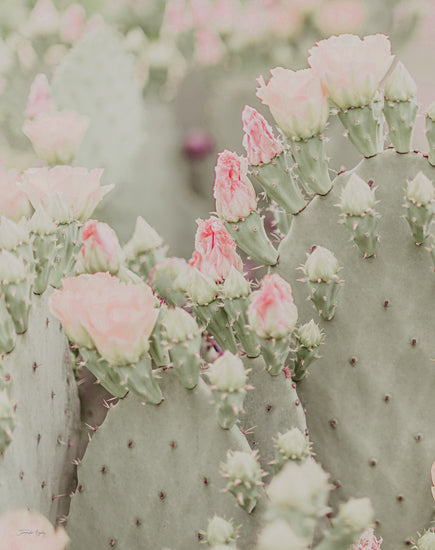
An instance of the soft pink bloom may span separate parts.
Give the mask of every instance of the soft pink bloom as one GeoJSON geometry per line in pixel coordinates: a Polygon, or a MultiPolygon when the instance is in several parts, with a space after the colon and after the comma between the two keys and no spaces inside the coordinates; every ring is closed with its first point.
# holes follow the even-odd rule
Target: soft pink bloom
{"type": "Polygon", "coordinates": [[[4,216],[16,222],[17,222],[23,217],[29,217],[32,211],[32,208],[26,194],[21,190],[17,184],[21,180],[17,170],[6,170],[0,160],[0,216],[4,216]]]}
{"type": "Polygon", "coordinates": [[[38,513],[25,510],[16,510],[4,513],[0,518],[0,550],[64,550],[70,540],[62,526],[55,529],[48,519],[38,513]],[[37,535],[44,532],[44,536],[37,535]]]}
{"type": "Polygon", "coordinates": [[[114,185],[100,186],[100,180],[103,170],[95,169],[90,171],[82,167],[58,166],[50,169],[46,167],[28,169],[23,173],[21,187],[26,194],[35,209],[41,205],[45,208],[49,206],[53,197],[57,194],[61,195],[71,209],[75,219],[83,222],[87,220],[106,193],[112,189],[114,185]]]}
{"type": "Polygon", "coordinates": [[[261,338],[283,338],[291,334],[296,325],[298,317],[298,311],[293,299],[292,290],[290,284],[277,274],[266,275],[262,278],[260,289],[251,294],[248,310],[248,314],[249,322],[254,332],[261,338]]]}
{"type": "Polygon", "coordinates": [[[155,306],[155,300],[151,288],[144,283],[134,284],[126,284],[108,273],[96,273],[91,275],[85,274],[63,280],[63,289],[54,293],[50,302],[51,310],[61,321],[67,334],[73,342],[86,347],[96,347],[101,356],[111,364],[120,365],[135,363],[149,348],[149,337],[155,324],[159,311],[155,306]],[[87,342],[80,329],[88,336],[87,342]]]}
{"type": "Polygon", "coordinates": [[[263,116],[255,109],[246,105],[242,113],[242,118],[244,134],[242,144],[246,151],[249,164],[255,166],[259,165],[263,163],[267,164],[276,156],[280,154],[283,150],[281,143],[275,137],[271,127],[263,116]]]}
{"type": "Polygon", "coordinates": [[[84,31],[86,22],[86,16],[84,8],[78,4],[72,4],[67,7],[61,18],[60,25],[60,36],[63,41],[69,43],[75,43],[82,35],[84,31]]]}
{"type": "Polygon", "coordinates": [[[359,107],[369,104],[372,100],[384,77],[393,63],[394,57],[391,53],[391,45],[387,36],[380,34],[367,36],[361,39],[357,35],[345,34],[319,41],[309,52],[308,63],[318,74],[331,100],[342,109],[353,107],[359,107]]]}
{"type": "Polygon", "coordinates": [[[383,539],[381,538],[377,541],[373,528],[367,528],[356,543],[351,546],[349,550],[380,550],[383,539]]]}
{"type": "Polygon", "coordinates": [[[215,167],[215,180],[213,189],[213,193],[216,203],[216,211],[219,216],[226,221],[236,222],[246,217],[257,208],[257,200],[254,189],[247,175],[248,165],[247,159],[227,150],[225,150],[218,154],[217,163],[215,167]]]}
{"type": "Polygon", "coordinates": [[[198,227],[195,238],[195,251],[189,264],[197,269],[203,274],[211,278],[216,282],[221,282],[227,278],[232,267],[241,272],[243,269],[243,263],[236,251],[236,244],[220,219],[211,216],[208,220],[197,219],[198,227]]]}
{"type": "Polygon", "coordinates": [[[78,270],[89,273],[102,272],[109,272],[115,275],[119,270],[120,266],[123,261],[124,256],[116,234],[114,230],[106,224],[95,220],[90,220],[82,227],[82,236],[83,244],[78,259],[78,270]]]}
{"type": "Polygon", "coordinates": [[[241,6],[239,0],[216,0],[211,7],[212,11],[211,18],[212,27],[222,33],[228,32],[237,25],[240,18],[241,10],[241,6]]]}
{"type": "Polygon", "coordinates": [[[259,86],[255,95],[261,99],[262,103],[268,106],[275,120],[287,137],[298,140],[305,139],[321,134],[325,127],[329,116],[329,105],[326,93],[322,87],[319,77],[312,69],[293,71],[279,67],[270,70],[271,76],[267,86],[262,75],[258,79],[259,86]]]}
{"type": "Polygon", "coordinates": [[[167,0],[161,30],[163,35],[167,34],[176,37],[190,29],[192,25],[192,21],[190,13],[186,5],[186,0],[167,0]]]}
{"type": "Polygon", "coordinates": [[[361,0],[332,0],[327,2],[322,3],[316,13],[315,20],[317,26],[324,35],[328,36],[334,34],[339,34],[352,32],[356,32],[365,24],[367,17],[367,8],[361,0]]]}
{"type": "Polygon", "coordinates": [[[49,113],[54,110],[51,98],[51,92],[49,83],[45,74],[38,74],[32,83],[25,112],[26,118],[34,117],[41,113],[49,113]]]}
{"type": "Polygon", "coordinates": [[[71,162],[79,147],[86,131],[89,125],[89,119],[73,111],[60,111],[58,112],[41,112],[35,118],[25,120],[23,128],[23,132],[30,140],[37,155],[43,160],[50,164],[67,164],[71,162]]]}
{"type": "Polygon", "coordinates": [[[303,19],[299,11],[292,5],[287,5],[285,3],[274,6],[268,10],[269,30],[276,36],[286,39],[293,38],[301,28],[303,21],[303,19]]]}
{"type": "Polygon", "coordinates": [[[213,65],[219,63],[225,54],[225,48],[218,34],[214,31],[205,27],[198,30],[195,34],[195,59],[202,65],[213,65]]]}

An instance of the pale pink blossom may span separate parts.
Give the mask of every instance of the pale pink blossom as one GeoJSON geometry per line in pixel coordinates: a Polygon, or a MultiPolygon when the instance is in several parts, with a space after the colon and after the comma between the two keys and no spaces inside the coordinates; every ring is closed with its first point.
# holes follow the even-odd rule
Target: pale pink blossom
{"type": "Polygon", "coordinates": [[[231,31],[240,19],[241,11],[241,6],[239,0],[217,0],[212,4],[211,22],[214,29],[224,33],[231,31]]]}
{"type": "Polygon", "coordinates": [[[303,20],[299,10],[292,5],[287,5],[284,3],[272,7],[268,11],[269,30],[276,36],[286,39],[290,38],[296,35],[301,28],[303,20]]]}
{"type": "Polygon", "coordinates": [[[198,227],[195,238],[195,250],[189,264],[197,269],[204,275],[208,276],[216,282],[222,282],[228,277],[232,266],[242,273],[243,267],[242,261],[236,250],[236,243],[228,232],[223,223],[219,218],[211,217],[206,220],[197,219],[198,227]]]}
{"type": "Polygon", "coordinates": [[[380,34],[367,36],[362,39],[355,35],[345,34],[319,41],[309,52],[308,63],[318,74],[331,100],[342,109],[367,105],[372,101],[379,86],[394,61],[394,57],[391,53],[391,45],[387,36],[380,34]]]}
{"type": "Polygon", "coordinates": [[[339,34],[353,32],[357,32],[365,24],[367,17],[367,8],[361,0],[332,0],[327,2],[323,2],[316,11],[315,20],[317,26],[322,33],[327,36],[334,34],[339,34]]]}
{"type": "Polygon", "coordinates": [[[51,310],[61,321],[67,334],[73,342],[86,347],[96,347],[102,358],[114,365],[122,365],[134,363],[149,349],[149,337],[155,324],[159,311],[155,306],[155,298],[150,287],[144,283],[132,284],[123,283],[117,278],[107,273],[96,273],[91,275],[85,274],[62,280],[63,289],[55,292],[50,301],[51,310]],[[79,327],[88,335],[88,343],[82,336],[79,327]]]}
{"type": "Polygon", "coordinates": [[[226,221],[236,222],[248,216],[252,212],[256,210],[257,204],[257,200],[254,189],[247,175],[248,165],[247,159],[227,150],[218,154],[217,163],[215,167],[215,180],[213,189],[213,193],[216,203],[216,211],[219,216],[226,221]]]}
{"type": "Polygon", "coordinates": [[[23,128],[23,133],[29,138],[36,153],[40,158],[50,164],[67,164],[71,162],[79,147],[86,131],[89,125],[89,119],[73,111],[60,111],[58,112],[42,112],[33,118],[25,120],[23,128]]]}
{"type": "Polygon", "coordinates": [[[296,325],[298,317],[298,311],[293,299],[292,290],[290,284],[277,274],[266,275],[262,278],[260,289],[251,294],[248,310],[248,314],[249,322],[254,332],[261,338],[283,338],[291,334],[296,325]]]}
{"type": "Polygon", "coordinates": [[[51,92],[49,83],[45,74],[38,74],[32,83],[25,112],[26,118],[31,118],[36,116],[41,113],[51,113],[54,109],[51,97],[51,92]]]}
{"type": "Polygon", "coordinates": [[[25,171],[22,177],[21,187],[26,194],[35,209],[41,205],[45,208],[49,206],[54,196],[61,195],[71,210],[75,219],[82,221],[87,220],[106,193],[112,189],[114,185],[100,186],[100,181],[103,171],[98,169],[88,170],[82,167],[58,166],[50,169],[48,167],[32,168],[25,171]]]}
{"type": "Polygon", "coordinates": [[[161,30],[162,35],[168,34],[175,37],[189,30],[192,25],[192,20],[190,12],[187,8],[186,0],[168,0],[166,4],[161,30]]]}
{"type": "Polygon", "coordinates": [[[6,170],[4,167],[2,162],[0,160],[0,216],[4,216],[16,222],[17,222],[23,217],[29,217],[32,211],[32,208],[25,192],[21,190],[17,184],[20,182],[20,177],[17,170],[6,170]]]}
{"type": "Polygon", "coordinates": [[[88,273],[103,272],[107,271],[113,274],[117,273],[124,259],[124,255],[115,232],[111,227],[104,223],[94,220],[90,220],[82,227],[82,238],[83,244],[77,262],[78,263],[77,270],[88,273]]]}
{"type": "Polygon", "coordinates": [[[373,528],[367,528],[360,537],[358,541],[349,548],[349,550],[380,550],[383,540],[382,538],[376,539],[373,528]]]}
{"type": "Polygon", "coordinates": [[[276,156],[282,153],[283,149],[281,144],[274,135],[271,127],[263,116],[255,109],[246,105],[242,113],[243,130],[244,134],[242,144],[246,151],[249,164],[255,166],[259,165],[263,163],[267,164],[276,156]]]}
{"type": "Polygon", "coordinates": [[[70,539],[62,526],[55,529],[48,519],[36,512],[30,512],[26,510],[9,511],[0,516],[0,550],[65,550],[70,539]],[[44,536],[39,535],[44,532],[44,536]]]}
{"type": "Polygon", "coordinates": [[[195,34],[195,59],[202,65],[213,65],[219,63],[225,55],[225,47],[218,34],[209,28],[204,27],[198,30],[195,34]]]}
{"type": "Polygon", "coordinates": [[[316,73],[311,69],[306,69],[294,71],[280,67],[276,67],[270,71],[271,77],[267,85],[261,75],[258,79],[259,86],[255,95],[261,99],[262,103],[268,106],[275,120],[287,137],[298,140],[305,139],[321,134],[325,127],[329,116],[329,105],[327,96],[316,73]]]}
{"type": "Polygon", "coordinates": [[[70,4],[61,17],[60,24],[60,37],[65,42],[73,44],[81,37],[84,31],[86,22],[86,16],[84,8],[78,4],[70,4]]]}

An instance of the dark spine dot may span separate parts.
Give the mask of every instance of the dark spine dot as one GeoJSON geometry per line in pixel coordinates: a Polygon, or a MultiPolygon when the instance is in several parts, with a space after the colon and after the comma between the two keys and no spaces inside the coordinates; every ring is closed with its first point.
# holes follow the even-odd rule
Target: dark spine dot
{"type": "Polygon", "coordinates": [[[266,408],[266,412],[270,412],[272,410],[272,406],[271,405],[267,405],[266,408]]]}
{"type": "Polygon", "coordinates": [[[129,440],[127,444],[127,447],[131,449],[133,446],[133,441],[131,440],[129,440]]]}
{"type": "Polygon", "coordinates": [[[159,494],[160,501],[161,500],[163,501],[165,498],[165,494],[162,490],[159,494]]]}
{"type": "Polygon", "coordinates": [[[336,420],[332,419],[331,421],[330,419],[330,426],[335,429],[336,427],[336,420]]]}

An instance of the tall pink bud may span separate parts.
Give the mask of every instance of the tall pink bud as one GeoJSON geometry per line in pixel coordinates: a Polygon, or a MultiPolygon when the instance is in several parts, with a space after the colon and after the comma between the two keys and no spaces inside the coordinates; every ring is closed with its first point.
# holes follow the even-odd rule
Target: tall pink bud
{"type": "Polygon", "coordinates": [[[60,36],[64,42],[75,43],[82,35],[84,31],[86,22],[86,16],[84,8],[78,4],[71,4],[62,15],[60,23],[60,36]]]}
{"type": "Polygon", "coordinates": [[[217,163],[215,167],[215,179],[213,193],[216,203],[216,211],[220,218],[230,222],[236,222],[248,216],[252,212],[256,210],[257,200],[253,186],[247,176],[248,164],[247,159],[225,149],[223,152],[219,153],[217,163]]]}
{"type": "Polygon", "coordinates": [[[280,154],[283,150],[281,143],[275,137],[271,127],[263,116],[255,109],[246,105],[242,113],[242,118],[244,134],[242,144],[246,151],[249,164],[253,166],[257,166],[263,163],[267,164],[276,156],[280,154]]]}
{"type": "Polygon", "coordinates": [[[108,272],[115,274],[118,272],[124,257],[123,253],[116,234],[113,229],[106,224],[94,220],[90,220],[83,225],[82,234],[83,245],[78,260],[78,267],[82,270],[88,273],[103,272],[108,272]]]}
{"type": "Polygon", "coordinates": [[[250,299],[250,304],[248,310],[248,316],[250,324],[254,332],[261,338],[275,338],[280,339],[290,335],[296,325],[298,317],[298,311],[293,299],[292,290],[290,284],[277,274],[272,274],[263,276],[259,290],[252,293],[250,299]]]}
{"type": "Polygon", "coordinates": [[[25,113],[26,118],[31,118],[36,116],[41,113],[49,113],[54,110],[51,98],[50,86],[45,74],[38,74],[35,78],[31,86],[25,113]]]}
{"type": "Polygon", "coordinates": [[[211,278],[216,282],[223,282],[228,276],[232,267],[241,272],[243,269],[243,263],[236,251],[236,243],[230,235],[221,220],[211,216],[208,220],[197,219],[198,227],[195,238],[195,251],[189,264],[197,269],[205,275],[211,278]]]}

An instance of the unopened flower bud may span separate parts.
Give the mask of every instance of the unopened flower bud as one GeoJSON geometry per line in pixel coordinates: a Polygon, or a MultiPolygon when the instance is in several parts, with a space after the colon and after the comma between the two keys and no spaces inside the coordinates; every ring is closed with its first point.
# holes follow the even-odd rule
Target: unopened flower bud
{"type": "Polygon", "coordinates": [[[183,342],[200,333],[200,330],[194,318],[187,312],[181,308],[176,307],[174,308],[168,308],[164,316],[162,323],[165,327],[167,339],[171,342],[183,342]]]}
{"type": "Polygon", "coordinates": [[[419,550],[435,550],[435,532],[431,531],[428,531],[416,541],[416,548],[419,550]]]}
{"type": "Polygon", "coordinates": [[[241,389],[245,387],[247,380],[247,374],[242,360],[237,356],[226,350],[223,355],[216,359],[207,372],[207,374],[211,382],[219,391],[226,392],[233,392],[241,389]]]}
{"type": "Polygon", "coordinates": [[[261,479],[261,469],[257,454],[254,451],[253,453],[238,451],[229,451],[227,454],[227,461],[221,466],[225,477],[227,477],[230,481],[247,482],[251,482],[261,479]]]}
{"type": "Polygon", "coordinates": [[[277,520],[266,526],[260,533],[256,546],[257,550],[305,550],[310,542],[297,536],[285,520],[277,520]]]}
{"type": "Polygon", "coordinates": [[[279,434],[275,442],[275,448],[280,454],[291,460],[300,460],[310,454],[310,444],[308,438],[297,428],[295,427],[283,434],[279,434]]]}
{"type": "Polygon", "coordinates": [[[89,220],[83,227],[82,234],[83,244],[78,259],[79,267],[78,271],[90,273],[102,272],[117,273],[124,259],[124,255],[119,243],[117,236],[113,229],[106,224],[95,220],[89,220]]]}
{"type": "Polygon", "coordinates": [[[135,229],[131,239],[125,246],[124,250],[127,258],[134,258],[136,255],[150,251],[163,245],[163,241],[159,234],[140,216],[139,216],[136,221],[135,229]]]}
{"type": "Polygon", "coordinates": [[[233,299],[241,297],[247,297],[251,292],[251,286],[249,281],[245,279],[242,273],[236,269],[233,265],[230,270],[229,274],[222,287],[222,293],[224,297],[233,299]]]}
{"type": "Polygon", "coordinates": [[[5,249],[11,251],[17,248],[20,244],[29,242],[29,234],[28,227],[20,223],[16,223],[9,219],[5,217],[1,217],[0,224],[0,248],[5,249]]]}
{"type": "Polygon", "coordinates": [[[215,515],[212,519],[209,520],[206,535],[207,542],[209,546],[216,545],[224,545],[233,541],[234,541],[236,533],[234,527],[231,522],[227,521],[220,517],[215,515]]]}
{"type": "Polygon", "coordinates": [[[213,279],[202,274],[198,269],[194,268],[190,272],[187,292],[190,298],[195,304],[202,305],[206,305],[213,301],[217,297],[219,290],[213,279]]]}
{"type": "Polygon", "coordinates": [[[406,196],[409,201],[419,205],[425,206],[434,200],[434,187],[432,181],[420,171],[415,177],[415,178],[408,182],[408,188],[407,186],[406,196]]]}
{"type": "Polygon", "coordinates": [[[312,348],[317,347],[321,344],[322,340],[322,334],[318,324],[317,325],[312,318],[311,321],[301,326],[298,331],[298,340],[304,347],[308,348],[312,348]]]}
{"type": "Polygon", "coordinates": [[[360,216],[366,212],[374,206],[375,200],[374,192],[365,181],[356,174],[352,174],[341,194],[341,201],[340,206],[342,211],[347,214],[355,216],[360,216]]]}
{"type": "Polygon", "coordinates": [[[43,206],[39,206],[35,211],[32,217],[29,222],[29,230],[33,233],[37,234],[41,236],[52,234],[56,232],[57,227],[52,218],[47,212],[43,206]]]}
{"type": "Polygon", "coordinates": [[[27,275],[25,265],[22,259],[16,256],[12,253],[6,250],[0,251],[0,282],[7,284],[10,283],[17,283],[25,279],[26,279],[27,275]]]}
{"type": "Polygon", "coordinates": [[[384,94],[385,98],[390,101],[406,101],[417,96],[417,86],[414,80],[402,62],[398,62],[391,74],[385,83],[384,94]]]}
{"type": "Polygon", "coordinates": [[[334,254],[330,250],[320,246],[316,246],[309,256],[304,266],[304,270],[309,280],[313,282],[320,281],[329,282],[335,278],[339,268],[338,262],[334,254]]]}
{"type": "Polygon", "coordinates": [[[359,499],[352,499],[340,506],[335,522],[355,533],[361,532],[372,525],[374,520],[374,511],[369,498],[361,498],[359,499]]]}

